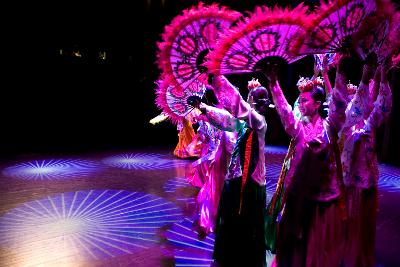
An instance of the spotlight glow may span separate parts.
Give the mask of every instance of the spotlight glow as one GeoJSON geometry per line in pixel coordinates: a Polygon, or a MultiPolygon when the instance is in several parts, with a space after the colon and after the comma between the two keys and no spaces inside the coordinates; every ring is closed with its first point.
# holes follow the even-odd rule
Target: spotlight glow
{"type": "Polygon", "coordinates": [[[45,160],[28,162],[15,165],[7,168],[3,170],[3,174],[9,177],[26,180],[58,180],[79,177],[87,176],[100,169],[101,169],[101,165],[95,162],[85,160],[63,159],[52,159],[48,160],[45,160]]]}
{"type": "Polygon", "coordinates": [[[166,169],[181,166],[185,166],[189,162],[184,160],[176,160],[168,158],[164,154],[146,153],[129,153],[125,154],[121,154],[109,157],[104,159],[102,162],[110,166],[120,168],[132,170],[137,170],[166,169]]]}
{"type": "Polygon", "coordinates": [[[20,262],[40,265],[46,262],[55,261],[65,257],[71,257],[75,259],[93,259],[97,260],[127,254],[131,254],[158,244],[159,239],[156,233],[159,228],[167,224],[178,222],[182,220],[182,212],[176,205],[161,198],[153,195],[136,192],[109,190],[90,190],[64,193],[50,197],[25,203],[10,211],[0,218],[0,243],[3,249],[10,249],[18,258],[20,262]]]}

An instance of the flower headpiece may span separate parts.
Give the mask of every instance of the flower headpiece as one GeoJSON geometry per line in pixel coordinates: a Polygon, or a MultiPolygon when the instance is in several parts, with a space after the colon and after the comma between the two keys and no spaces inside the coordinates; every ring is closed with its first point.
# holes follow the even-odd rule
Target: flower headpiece
{"type": "Polygon", "coordinates": [[[247,87],[250,92],[253,89],[261,86],[260,81],[259,83],[258,79],[252,78],[252,80],[248,81],[248,83],[247,87]]]}
{"type": "Polygon", "coordinates": [[[298,88],[301,92],[305,92],[309,91],[316,85],[318,85],[322,87],[324,86],[324,82],[322,78],[318,76],[314,79],[307,78],[301,77],[300,78],[297,83],[298,88]]]}
{"type": "Polygon", "coordinates": [[[357,86],[351,83],[350,84],[350,80],[349,83],[347,85],[347,90],[350,94],[354,94],[358,88],[357,86]]]}

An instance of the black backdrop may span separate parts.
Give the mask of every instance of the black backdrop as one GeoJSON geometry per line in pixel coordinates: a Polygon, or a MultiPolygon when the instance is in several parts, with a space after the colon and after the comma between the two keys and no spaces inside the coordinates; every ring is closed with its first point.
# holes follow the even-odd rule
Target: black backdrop
{"type": "MultiPolygon", "coordinates": [[[[154,126],[147,122],[160,113],[155,104],[155,81],[161,73],[156,65],[156,42],[161,40],[160,36],[165,26],[181,11],[199,2],[191,0],[161,0],[133,1],[118,4],[118,1],[84,3],[84,1],[54,1],[50,3],[16,4],[10,7],[3,39],[3,81],[1,91],[1,129],[0,152],[2,157],[25,153],[58,152],[69,152],[166,146],[173,148],[177,142],[177,128],[167,121],[154,126]],[[99,51],[106,51],[106,61],[98,60],[99,51]],[[72,51],[79,51],[82,57],[72,57],[72,51]]],[[[381,161],[400,164],[396,153],[399,148],[397,137],[400,133],[398,126],[399,111],[397,106],[399,81],[391,74],[394,94],[394,106],[390,122],[378,131],[378,151],[381,161]]],[[[297,94],[295,84],[299,76],[309,76],[312,72],[312,58],[307,57],[287,67],[282,83],[289,101],[293,102],[297,94]]],[[[287,145],[289,140],[283,130],[275,111],[271,111],[267,119],[269,126],[266,145],[287,145]]],[[[241,12],[253,10],[256,5],[265,4],[272,6],[278,1],[229,0],[216,2],[241,12]]],[[[229,78],[242,89],[252,75],[237,75],[229,78]]],[[[351,81],[357,84],[360,77],[361,63],[355,59],[354,70],[350,75],[351,81]]],[[[296,5],[301,1],[279,1],[280,5],[296,5]]],[[[207,4],[214,1],[202,1],[207,4]]]]}

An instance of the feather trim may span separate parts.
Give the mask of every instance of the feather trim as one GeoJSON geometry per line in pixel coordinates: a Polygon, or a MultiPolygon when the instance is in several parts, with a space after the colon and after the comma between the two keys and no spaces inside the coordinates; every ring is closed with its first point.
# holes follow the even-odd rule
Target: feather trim
{"type": "Polygon", "coordinates": [[[148,122],[153,125],[154,125],[166,120],[169,116],[162,113],[153,118],[148,122]]]}
{"type": "Polygon", "coordinates": [[[158,50],[156,62],[161,70],[171,76],[173,85],[179,84],[183,87],[187,87],[187,83],[183,84],[182,80],[188,80],[189,83],[205,72],[196,66],[197,61],[201,61],[205,54],[216,45],[216,40],[220,34],[233,24],[241,15],[241,13],[230,10],[226,7],[214,3],[210,5],[204,5],[201,1],[198,5],[182,11],[182,14],[175,17],[169,25],[165,26],[164,33],[161,34],[162,41],[157,43],[158,50]],[[192,60],[187,60],[190,56],[192,60]]]}
{"type": "Polygon", "coordinates": [[[394,16],[395,14],[395,6],[388,0],[376,0],[377,11],[369,16],[363,21],[359,30],[353,37],[353,43],[356,50],[363,59],[365,59],[366,55],[371,52],[375,52],[378,56],[378,61],[380,62],[390,54],[393,49],[392,45],[394,40],[391,40],[393,34],[391,34],[396,24],[394,16]]]}
{"type": "Polygon", "coordinates": [[[332,0],[328,2],[322,1],[320,6],[313,12],[314,18],[311,22],[312,25],[303,46],[299,51],[303,54],[318,54],[338,52],[343,45],[343,41],[347,38],[350,37],[358,31],[364,19],[377,11],[377,0],[332,0]]]}
{"type": "Polygon", "coordinates": [[[156,98],[155,102],[157,106],[164,114],[168,116],[168,120],[175,124],[180,121],[190,113],[194,109],[187,104],[187,98],[192,95],[197,95],[201,97],[203,96],[205,91],[205,87],[203,83],[199,82],[193,82],[189,87],[184,90],[178,86],[173,86],[171,82],[171,78],[165,74],[163,77],[156,82],[156,98]]]}
{"type": "Polygon", "coordinates": [[[217,48],[210,52],[204,65],[208,68],[209,72],[216,74],[223,74],[249,72],[255,71],[251,68],[260,60],[268,56],[280,56],[284,58],[289,62],[293,62],[300,58],[296,53],[305,35],[307,26],[309,23],[306,17],[307,8],[302,5],[298,5],[295,9],[291,10],[287,8],[283,8],[275,7],[271,9],[265,6],[257,6],[253,13],[248,13],[248,17],[244,17],[236,26],[228,30],[219,38],[217,48]],[[286,44],[279,43],[283,40],[287,42],[286,44]],[[281,32],[283,36],[278,36],[281,32]],[[285,39],[292,37],[291,39],[285,39]]]}

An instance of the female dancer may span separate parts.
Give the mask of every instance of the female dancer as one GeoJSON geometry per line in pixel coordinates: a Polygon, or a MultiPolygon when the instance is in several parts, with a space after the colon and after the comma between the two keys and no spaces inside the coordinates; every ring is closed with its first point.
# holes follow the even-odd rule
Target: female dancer
{"type": "Polygon", "coordinates": [[[346,93],[345,79],[342,67],[345,57],[341,57],[337,70],[335,88],[332,92],[332,98],[329,102],[329,115],[325,120],[321,117],[325,95],[324,88],[310,79],[302,89],[299,100],[299,109],[302,116],[299,118],[294,115],[291,107],[284,96],[277,79],[277,66],[272,64],[264,67],[263,71],[270,82],[271,93],[278,113],[287,133],[292,136],[295,149],[289,170],[285,181],[287,194],[285,209],[278,229],[276,262],[279,267],[316,266],[335,267],[340,265],[342,255],[343,237],[344,202],[342,200],[342,172],[340,166],[340,157],[336,142],[338,132],[345,121],[346,93]]]}
{"type": "Polygon", "coordinates": [[[223,266],[250,266],[259,267],[266,266],[266,256],[264,219],[266,203],[265,158],[264,151],[267,126],[264,116],[269,104],[268,91],[263,87],[259,86],[250,91],[249,103],[245,102],[236,88],[224,76],[215,76],[213,82],[213,86],[225,109],[220,109],[201,103],[195,104],[205,115],[211,123],[225,131],[236,131],[239,135],[232,154],[219,203],[216,227],[216,234],[213,257],[217,263],[223,266]]]}

